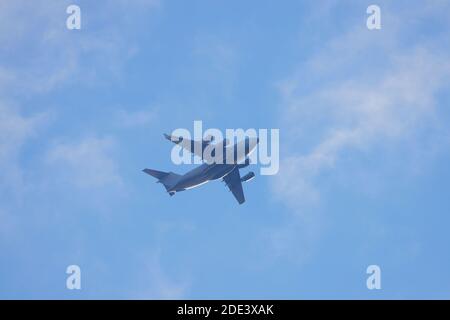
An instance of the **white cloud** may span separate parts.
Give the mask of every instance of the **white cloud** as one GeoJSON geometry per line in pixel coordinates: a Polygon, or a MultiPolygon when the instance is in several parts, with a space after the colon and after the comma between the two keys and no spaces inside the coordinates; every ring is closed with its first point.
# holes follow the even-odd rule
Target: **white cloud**
{"type": "MultiPolygon", "coordinates": [[[[63,1],[41,0],[31,1],[0,1],[0,86],[0,168],[1,186],[23,185],[23,170],[18,159],[26,142],[36,133],[36,129],[41,124],[48,113],[45,109],[41,111],[36,110],[37,106],[29,102],[34,96],[49,93],[73,81],[87,85],[95,83],[99,84],[99,77],[115,75],[119,72],[123,64],[137,49],[126,35],[135,25],[136,21],[131,21],[126,18],[135,14],[146,14],[161,3],[157,0],[142,0],[128,4],[122,0],[114,0],[104,4],[96,3],[82,6],[82,30],[76,31],[67,30],[65,23],[67,16],[66,7],[73,2],[67,0],[63,1]],[[25,111],[32,116],[22,116],[25,111]],[[125,5],[127,12],[124,16],[125,5]]],[[[124,124],[145,123],[150,120],[150,114],[143,113],[126,116],[124,124]]]]}
{"type": "Polygon", "coordinates": [[[156,120],[157,113],[154,109],[148,110],[128,111],[124,109],[121,109],[116,112],[116,122],[118,126],[125,127],[136,127],[145,126],[150,124],[156,120]]]}
{"type": "Polygon", "coordinates": [[[61,142],[54,145],[47,153],[46,160],[49,165],[57,165],[61,172],[61,176],[65,177],[69,183],[73,183],[80,188],[94,188],[103,187],[108,185],[119,186],[123,183],[118,171],[118,167],[113,156],[115,145],[115,141],[111,138],[102,138],[90,137],[77,142],[61,142]]]}
{"type": "Polygon", "coordinates": [[[188,74],[190,78],[197,77],[199,81],[204,81],[210,84],[217,83],[217,87],[220,87],[228,97],[233,90],[236,84],[240,61],[239,48],[237,44],[224,36],[207,34],[200,33],[193,38],[193,54],[194,62],[193,66],[194,70],[188,74]]]}
{"type": "Polygon", "coordinates": [[[289,120],[300,123],[319,118],[327,124],[317,128],[321,137],[309,153],[303,154],[292,154],[286,157],[281,166],[276,191],[280,197],[293,203],[299,203],[298,194],[303,199],[317,201],[320,193],[314,186],[314,179],[325,170],[336,168],[336,163],[343,152],[370,149],[372,145],[394,143],[408,137],[412,132],[424,125],[433,126],[436,116],[435,96],[441,89],[446,87],[446,82],[450,77],[450,68],[449,59],[433,54],[425,49],[417,49],[407,54],[393,57],[392,66],[380,79],[375,81],[368,79],[364,82],[359,79],[349,79],[341,83],[336,83],[317,90],[306,96],[299,96],[288,94],[284,97],[287,102],[286,110],[289,120]]]}
{"type": "MultiPolygon", "coordinates": [[[[385,13],[383,21],[393,28],[373,34],[363,28],[357,27],[324,43],[323,50],[317,52],[298,67],[290,77],[278,86],[282,97],[281,110],[282,125],[286,138],[279,171],[273,186],[274,196],[287,206],[293,215],[286,223],[269,231],[267,236],[274,254],[292,255],[293,246],[302,248],[300,260],[307,258],[312,249],[313,240],[318,238],[323,226],[323,215],[320,204],[323,200],[323,192],[327,187],[322,178],[334,174],[353,177],[358,169],[353,167],[351,172],[340,161],[349,156],[364,158],[365,154],[381,147],[412,146],[412,153],[423,149],[421,134],[440,131],[449,138],[449,132],[441,122],[440,115],[442,108],[437,101],[439,93],[448,88],[450,77],[450,57],[441,36],[436,35],[434,39],[406,45],[400,41],[409,32],[415,32],[398,23],[401,17],[394,18],[385,13]]],[[[360,170],[369,170],[362,159],[360,170]]],[[[435,11],[427,11],[426,15],[434,15],[435,11]]]]}
{"type": "Polygon", "coordinates": [[[22,166],[23,160],[21,156],[24,147],[36,136],[38,132],[47,122],[49,114],[43,113],[26,116],[16,107],[8,102],[0,101],[0,219],[1,223],[0,230],[0,240],[7,242],[13,240],[17,235],[16,229],[20,223],[14,207],[14,203],[19,203],[27,189],[28,183],[25,178],[26,173],[22,166]]]}
{"type": "Polygon", "coordinates": [[[155,246],[152,251],[145,250],[135,255],[138,260],[137,266],[139,270],[137,274],[139,276],[140,284],[136,289],[136,298],[141,299],[181,299],[185,298],[191,288],[192,280],[184,268],[179,269],[175,268],[175,272],[170,272],[164,267],[165,245],[170,239],[171,235],[186,233],[190,234],[196,231],[196,226],[189,221],[176,221],[171,219],[166,221],[160,221],[156,223],[154,231],[152,234],[156,237],[155,242],[155,246]]]}
{"type": "Polygon", "coordinates": [[[26,139],[30,137],[34,133],[37,126],[42,120],[42,116],[34,116],[26,117],[20,114],[17,109],[4,102],[0,102],[0,132],[2,133],[0,136],[0,162],[2,162],[13,155],[17,154],[19,148],[22,146],[26,139]]]}
{"type": "Polygon", "coordinates": [[[29,116],[24,116],[17,108],[6,102],[0,100],[0,186],[3,194],[12,194],[17,195],[23,191],[23,173],[20,165],[21,163],[19,156],[22,149],[26,142],[31,138],[36,135],[38,129],[45,123],[48,118],[47,114],[42,113],[29,116]]]}
{"type": "MultiPolygon", "coordinates": [[[[69,219],[63,207],[48,209],[59,191],[73,199],[74,203],[82,198],[85,208],[96,204],[95,213],[102,213],[101,205],[111,206],[109,188],[119,187],[120,193],[114,191],[114,196],[123,196],[123,181],[119,171],[116,140],[112,137],[99,136],[95,133],[82,139],[67,139],[63,132],[53,144],[48,142],[53,136],[41,136],[39,130],[47,122],[49,113],[46,104],[43,109],[33,98],[49,94],[69,84],[84,85],[103,85],[117,79],[126,60],[140,51],[128,34],[136,32],[136,25],[141,24],[148,11],[160,5],[160,1],[154,0],[92,2],[82,6],[82,30],[72,32],[65,28],[66,8],[72,1],[37,0],[33,1],[19,0],[15,1],[0,1],[0,96],[0,222],[0,245],[8,244],[22,237],[28,242],[36,240],[35,235],[24,232],[30,230],[37,235],[40,231],[50,234],[58,233],[61,222],[69,219]],[[74,186],[92,193],[96,201],[85,201],[85,194],[69,189],[74,186]],[[11,189],[16,193],[21,192],[19,199],[10,198],[11,189]],[[37,142],[29,150],[25,147],[33,141],[37,142]],[[36,201],[22,201],[30,198],[36,201]],[[32,167],[36,172],[30,173],[32,167]]],[[[159,255],[151,258],[147,269],[156,297],[174,298],[184,294],[186,286],[173,282],[161,266],[159,255]]],[[[141,110],[136,112],[119,111],[120,124],[126,126],[142,126],[154,121],[154,111],[141,110]]],[[[76,249],[85,254],[86,233],[74,231],[80,244],[76,249]]],[[[28,252],[20,241],[11,259],[25,257],[28,252]]]]}
{"type": "Polygon", "coordinates": [[[143,0],[127,4],[122,0],[115,0],[104,3],[91,3],[87,5],[81,5],[82,15],[82,30],[71,31],[67,29],[65,23],[67,17],[66,8],[72,1],[58,1],[44,0],[28,1],[20,0],[0,3],[0,42],[2,46],[0,50],[0,94],[26,96],[37,93],[46,93],[69,82],[81,80],[84,85],[98,85],[104,83],[103,79],[105,75],[110,79],[118,76],[125,62],[139,50],[126,35],[130,32],[140,19],[131,20],[129,16],[142,15],[159,6],[159,1],[151,0],[143,0]]]}
{"type": "MultiPolygon", "coordinates": [[[[132,29],[133,22],[129,21],[124,25],[119,23],[121,17],[125,18],[123,13],[126,3],[121,0],[111,1],[104,5],[108,10],[102,9],[101,5],[93,3],[88,6],[82,6],[82,31],[70,31],[64,26],[67,17],[66,8],[72,1],[60,1],[42,0],[30,1],[20,0],[18,1],[4,1],[0,3],[0,76],[0,169],[1,185],[14,185],[18,186],[22,184],[22,170],[18,159],[23,145],[36,133],[36,129],[43,121],[48,111],[31,110],[38,107],[28,103],[24,104],[22,100],[38,94],[48,93],[72,81],[82,79],[82,84],[91,83],[101,74],[114,75],[129,56],[131,48],[135,48],[129,39],[121,35],[132,29]],[[28,111],[32,116],[22,116],[23,111],[28,111]]],[[[160,4],[158,0],[141,0],[127,6],[128,14],[135,13],[143,14],[160,4]]],[[[142,113],[130,115],[124,119],[124,124],[138,123],[142,124],[150,120],[150,114],[142,113]]]]}
{"type": "Polygon", "coordinates": [[[232,43],[218,36],[204,35],[198,35],[194,40],[194,45],[193,52],[196,56],[200,57],[203,64],[209,67],[212,71],[224,74],[234,71],[236,63],[238,59],[236,48],[232,43]]]}
{"type": "Polygon", "coordinates": [[[147,274],[151,284],[152,292],[148,292],[142,296],[143,299],[147,298],[168,299],[181,299],[186,296],[189,287],[188,282],[184,281],[176,281],[170,277],[164,270],[161,264],[160,250],[156,251],[147,262],[145,270],[147,274]]]}

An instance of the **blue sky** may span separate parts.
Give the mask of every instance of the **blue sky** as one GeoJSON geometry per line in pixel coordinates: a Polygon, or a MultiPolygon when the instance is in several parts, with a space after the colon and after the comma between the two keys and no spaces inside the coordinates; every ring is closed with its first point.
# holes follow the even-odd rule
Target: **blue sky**
{"type": "Polygon", "coordinates": [[[0,298],[122,299],[171,298],[285,298],[289,299],[346,298],[450,298],[450,233],[449,104],[450,52],[448,12],[448,1],[168,1],[164,0],[61,1],[2,1],[0,12],[0,298]],[[173,165],[170,160],[171,146],[161,135],[177,128],[193,129],[193,120],[202,120],[205,128],[280,128],[280,172],[275,176],[260,176],[244,185],[247,202],[239,207],[224,185],[217,181],[170,198],[154,180],[141,172],[144,167],[183,173],[192,167],[173,165]],[[66,290],[66,266],[73,264],[81,266],[82,290],[66,290]],[[81,6],[82,29],[66,30],[66,7],[71,3],[81,6]],[[382,290],[366,289],[366,267],[372,264],[381,266],[382,290]],[[368,31],[366,8],[374,3],[381,7],[382,30],[368,31]]]}

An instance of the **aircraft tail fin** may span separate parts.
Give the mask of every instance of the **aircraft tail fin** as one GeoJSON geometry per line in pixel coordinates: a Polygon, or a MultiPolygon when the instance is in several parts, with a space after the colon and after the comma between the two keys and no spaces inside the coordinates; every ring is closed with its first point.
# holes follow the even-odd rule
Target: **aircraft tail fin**
{"type": "MultiPolygon", "coordinates": [[[[158,182],[162,183],[166,189],[167,191],[173,187],[179,180],[181,176],[172,172],[164,172],[151,169],[145,169],[142,171],[158,179],[158,182]]],[[[172,196],[175,192],[170,192],[168,193],[172,196]]]]}

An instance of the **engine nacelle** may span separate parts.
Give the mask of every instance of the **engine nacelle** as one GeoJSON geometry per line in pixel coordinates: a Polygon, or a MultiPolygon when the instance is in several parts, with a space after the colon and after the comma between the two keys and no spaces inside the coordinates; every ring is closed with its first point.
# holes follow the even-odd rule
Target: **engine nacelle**
{"type": "Polygon", "coordinates": [[[244,163],[238,165],[238,168],[241,169],[246,167],[250,165],[251,163],[250,164],[250,159],[248,158],[246,158],[244,163]]]}
{"type": "Polygon", "coordinates": [[[255,173],[254,172],[250,172],[248,173],[244,176],[241,178],[241,182],[246,182],[251,180],[255,177],[255,173]]]}

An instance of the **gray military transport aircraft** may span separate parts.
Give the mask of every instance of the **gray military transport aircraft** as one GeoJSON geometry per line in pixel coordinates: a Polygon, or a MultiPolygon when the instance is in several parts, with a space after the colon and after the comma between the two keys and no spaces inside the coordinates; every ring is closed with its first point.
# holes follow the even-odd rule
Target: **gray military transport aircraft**
{"type": "Polygon", "coordinates": [[[206,183],[212,180],[222,179],[226,184],[240,205],[244,203],[245,199],[242,186],[242,182],[249,181],[255,177],[254,172],[249,172],[241,178],[239,170],[246,167],[251,163],[248,157],[254,150],[259,142],[259,138],[254,138],[246,137],[245,139],[230,146],[227,139],[215,144],[214,148],[210,147],[212,151],[210,155],[214,156],[216,151],[221,149],[223,157],[227,161],[222,161],[219,163],[208,161],[205,162],[204,155],[205,148],[209,146],[213,140],[212,136],[209,140],[195,141],[181,137],[164,134],[165,138],[171,141],[194,154],[202,159],[204,163],[183,175],[176,174],[172,172],[165,172],[149,169],[143,169],[144,172],[158,179],[157,183],[162,183],[171,197],[177,192],[188,190],[206,183]],[[227,158],[228,152],[234,151],[230,162],[227,158]],[[228,149],[233,147],[233,151],[228,149]]]}

